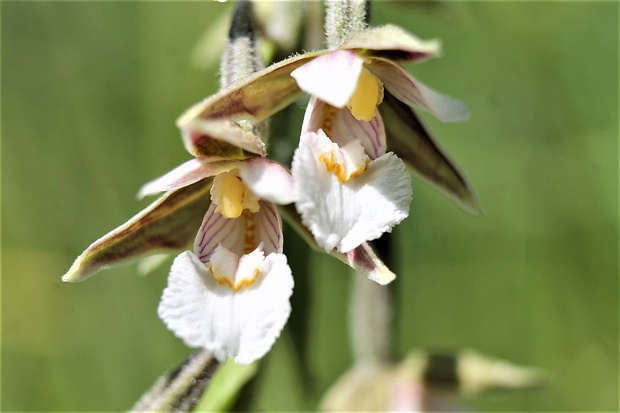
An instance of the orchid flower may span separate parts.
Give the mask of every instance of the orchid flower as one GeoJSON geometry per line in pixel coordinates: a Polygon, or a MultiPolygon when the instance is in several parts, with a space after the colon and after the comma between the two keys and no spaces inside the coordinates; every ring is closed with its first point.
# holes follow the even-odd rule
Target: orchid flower
{"type": "MultiPolygon", "coordinates": [[[[227,170],[215,176],[211,190],[211,203],[196,237],[193,250],[181,253],[173,263],[168,282],[158,309],[158,314],[169,328],[190,347],[208,348],[222,362],[229,357],[238,363],[249,363],[263,356],[271,347],[288,319],[291,310],[289,299],[292,293],[293,279],[283,250],[281,217],[274,202],[290,202],[292,179],[282,167],[263,158],[255,158],[236,162],[225,162],[227,170]]],[[[147,186],[147,192],[164,187],[173,187],[188,176],[209,175],[214,170],[194,159],[147,186]]]]}
{"type": "MultiPolygon", "coordinates": [[[[373,135],[367,142],[361,141],[370,157],[381,154],[386,148],[393,151],[420,175],[469,212],[481,213],[475,192],[456,164],[448,157],[425,127],[414,111],[418,109],[428,111],[442,121],[462,121],[468,118],[468,110],[462,103],[437,93],[412,77],[401,65],[402,63],[419,62],[439,54],[439,43],[435,41],[423,41],[394,26],[389,25],[355,32],[335,50],[324,50],[295,56],[273,65],[227,87],[189,109],[177,122],[180,128],[189,134],[196,119],[227,119],[260,122],[294,101],[305,91],[335,113],[331,118],[335,123],[329,132],[326,124],[321,129],[333,140],[339,141],[333,135],[340,130],[345,135],[359,136],[369,133],[373,135]],[[353,130],[345,130],[352,124],[351,118],[359,123],[353,130]],[[383,143],[383,133],[387,138],[383,143]]],[[[318,104],[311,102],[317,108],[318,104]]]]}
{"type": "Polygon", "coordinates": [[[299,147],[296,151],[293,161],[292,171],[297,187],[297,208],[304,222],[313,234],[318,244],[328,252],[335,248],[341,252],[348,252],[368,241],[375,239],[401,221],[407,216],[411,199],[411,181],[403,163],[392,152],[373,159],[368,156],[359,141],[354,140],[341,146],[331,141],[320,128],[317,133],[309,132],[302,134],[299,147]]]}

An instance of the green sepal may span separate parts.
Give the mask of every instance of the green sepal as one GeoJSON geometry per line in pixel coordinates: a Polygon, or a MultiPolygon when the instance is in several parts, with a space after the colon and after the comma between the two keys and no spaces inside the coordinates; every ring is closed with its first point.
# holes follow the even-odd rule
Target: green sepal
{"type": "Polygon", "coordinates": [[[196,119],[217,119],[226,118],[234,120],[247,120],[257,123],[267,118],[295,101],[302,93],[295,80],[290,75],[292,71],[320,55],[329,51],[321,51],[294,56],[272,65],[224,88],[216,94],[195,105],[185,112],[177,121],[177,126],[182,129],[189,123],[196,119]]]}
{"type": "Polygon", "coordinates": [[[387,140],[387,149],[394,152],[398,156],[420,177],[451,199],[464,210],[473,215],[481,215],[482,211],[476,192],[456,163],[452,160],[428,130],[428,129],[411,108],[394,97],[386,89],[383,102],[379,107],[385,125],[387,140]]]}
{"type": "Polygon", "coordinates": [[[75,261],[69,270],[61,279],[66,282],[74,282],[81,281],[101,270],[118,265],[125,264],[155,253],[176,251],[185,247],[194,239],[210,203],[210,189],[212,182],[212,178],[207,178],[186,187],[169,191],[126,223],[107,234],[89,246],[75,261]]]}

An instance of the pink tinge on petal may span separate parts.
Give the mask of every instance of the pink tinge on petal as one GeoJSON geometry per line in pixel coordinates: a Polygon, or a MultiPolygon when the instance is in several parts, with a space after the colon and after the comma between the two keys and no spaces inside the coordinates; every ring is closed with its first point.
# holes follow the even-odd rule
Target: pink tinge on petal
{"type": "Polygon", "coordinates": [[[218,212],[214,212],[217,206],[213,203],[211,203],[195,239],[194,248],[195,253],[202,262],[206,263],[210,260],[211,256],[219,244],[221,244],[230,251],[239,255],[243,254],[244,232],[244,222],[240,219],[231,219],[225,218],[218,212]]]}
{"type": "Polygon", "coordinates": [[[446,122],[461,122],[469,119],[469,111],[464,104],[456,100],[438,93],[429,88],[420,82],[416,81],[404,68],[388,60],[379,58],[369,58],[369,63],[366,67],[383,82],[384,87],[396,98],[409,106],[419,109],[425,110],[433,114],[440,120],[446,122]]]}
{"type": "Polygon", "coordinates": [[[359,141],[364,148],[367,155],[372,159],[376,159],[385,153],[386,149],[386,138],[385,129],[382,118],[378,110],[375,110],[375,117],[369,122],[362,121],[355,119],[347,108],[339,109],[331,106],[326,103],[315,98],[311,98],[307,108],[302,127],[302,134],[306,132],[312,132],[317,133],[320,128],[332,141],[340,146],[343,146],[354,140],[359,141]]]}
{"type": "Polygon", "coordinates": [[[195,253],[203,263],[207,263],[217,247],[221,245],[231,252],[240,256],[254,250],[262,243],[265,254],[282,252],[283,241],[282,236],[282,225],[279,212],[273,203],[259,200],[260,210],[255,214],[245,209],[239,218],[224,218],[219,212],[215,212],[216,205],[212,202],[195,239],[194,248],[195,253]]]}
{"type": "Polygon", "coordinates": [[[234,168],[235,163],[228,161],[211,162],[202,158],[194,158],[184,163],[162,176],[144,185],[140,190],[138,196],[140,198],[173,189],[182,188],[206,178],[234,168]]]}
{"type": "Polygon", "coordinates": [[[345,50],[337,50],[316,58],[295,70],[290,74],[296,81],[300,89],[312,96],[315,96],[333,106],[340,108],[344,107],[350,100],[357,86],[358,79],[363,67],[364,60],[354,52],[345,50]]]}
{"type": "Polygon", "coordinates": [[[371,247],[366,243],[364,243],[345,254],[347,264],[369,278],[371,280],[381,285],[385,285],[393,281],[397,277],[378,257],[371,247]]]}
{"type": "Polygon", "coordinates": [[[282,224],[280,214],[275,204],[271,202],[261,201],[260,204],[260,209],[256,216],[256,230],[257,240],[259,243],[263,242],[263,250],[266,255],[272,253],[282,253],[283,249],[283,243],[282,224]]]}
{"type": "Polygon", "coordinates": [[[359,141],[362,145],[366,153],[371,159],[375,159],[386,153],[386,139],[385,128],[379,111],[375,109],[375,115],[370,122],[356,120],[347,108],[339,110],[336,116],[330,138],[341,146],[354,139],[359,141]]]}

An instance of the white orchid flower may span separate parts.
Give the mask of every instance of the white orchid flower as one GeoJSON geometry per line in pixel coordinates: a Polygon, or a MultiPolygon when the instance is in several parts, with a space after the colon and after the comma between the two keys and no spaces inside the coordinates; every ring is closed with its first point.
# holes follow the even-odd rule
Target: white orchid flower
{"type": "Polygon", "coordinates": [[[169,329],[189,346],[209,349],[221,362],[230,357],[237,363],[249,363],[265,355],[278,337],[290,314],[291,309],[289,301],[294,284],[290,268],[282,251],[282,225],[280,215],[273,201],[287,203],[293,194],[292,178],[284,168],[263,158],[254,158],[241,161],[205,163],[197,157],[144,187],[143,193],[175,188],[210,175],[216,170],[220,172],[213,180],[211,191],[211,203],[196,237],[193,252],[185,251],[176,258],[172,266],[167,287],[164,292],[157,312],[169,329]]]}
{"type": "MultiPolygon", "coordinates": [[[[256,123],[266,119],[296,100],[305,91],[339,112],[349,112],[345,116],[367,124],[363,129],[376,135],[374,140],[383,135],[387,135],[387,147],[396,154],[423,179],[431,184],[469,212],[479,214],[481,210],[475,191],[457,165],[441,147],[413,110],[425,110],[444,122],[457,122],[466,120],[470,113],[464,104],[434,91],[410,75],[400,64],[420,62],[439,54],[440,46],[438,40],[423,41],[395,26],[389,25],[355,32],[334,50],[324,50],[297,55],[274,64],[226,87],[216,94],[195,105],[179,118],[177,125],[187,134],[191,133],[197,120],[242,120],[256,123]]],[[[331,130],[325,125],[321,129],[333,140],[338,127],[352,124],[349,120],[331,130]]]]}
{"type": "Polygon", "coordinates": [[[383,233],[389,231],[407,216],[412,195],[410,178],[403,162],[391,152],[371,160],[359,140],[353,140],[341,146],[329,139],[320,128],[317,133],[307,132],[303,134],[293,160],[292,171],[297,186],[296,205],[306,226],[310,229],[319,245],[329,252],[335,248],[340,252],[348,252],[368,241],[378,238],[383,233]]]}

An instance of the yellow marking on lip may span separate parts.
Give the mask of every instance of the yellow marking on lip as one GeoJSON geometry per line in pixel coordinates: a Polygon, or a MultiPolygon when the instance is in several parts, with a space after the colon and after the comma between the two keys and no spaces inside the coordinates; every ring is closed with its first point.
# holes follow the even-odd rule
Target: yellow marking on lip
{"type": "Polygon", "coordinates": [[[335,119],[338,109],[326,103],[323,108],[322,114],[323,116],[321,124],[321,128],[326,135],[330,136],[333,129],[335,119]]]}
{"type": "Polygon", "coordinates": [[[319,156],[319,160],[325,164],[328,172],[334,173],[339,180],[344,183],[361,175],[367,168],[370,161],[366,159],[365,163],[347,176],[347,175],[343,166],[335,161],[333,153],[325,153],[319,156]]]}
{"type": "Polygon", "coordinates": [[[258,267],[253,270],[252,276],[233,283],[231,279],[221,274],[217,268],[213,268],[212,264],[208,262],[207,266],[213,275],[217,283],[223,286],[227,286],[233,290],[238,291],[244,287],[250,287],[255,282],[259,275],[259,271],[258,267]]]}
{"type": "Polygon", "coordinates": [[[247,210],[244,210],[241,216],[243,220],[244,230],[244,244],[243,253],[248,254],[255,250],[258,245],[257,239],[256,222],[256,214],[253,213],[247,210]]]}

